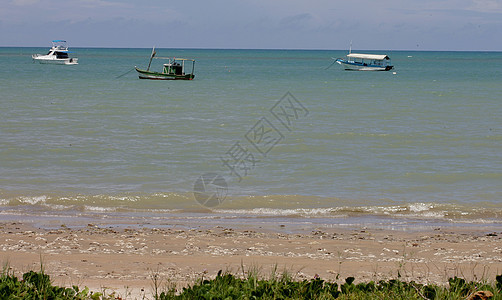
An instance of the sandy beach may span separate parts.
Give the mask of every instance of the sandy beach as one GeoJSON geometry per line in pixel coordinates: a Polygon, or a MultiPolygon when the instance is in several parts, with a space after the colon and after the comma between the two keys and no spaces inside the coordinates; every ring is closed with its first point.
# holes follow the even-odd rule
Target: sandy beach
{"type": "Polygon", "coordinates": [[[451,276],[460,276],[469,280],[494,280],[496,274],[502,274],[502,232],[488,232],[471,228],[448,229],[436,228],[428,232],[412,232],[361,228],[357,229],[332,228],[328,230],[314,230],[308,234],[283,233],[280,226],[276,231],[221,227],[216,227],[186,230],[181,229],[135,228],[115,228],[105,225],[88,224],[85,228],[70,228],[64,225],[57,229],[43,229],[16,222],[0,223],[0,256],[3,264],[9,266],[18,275],[30,270],[40,270],[41,260],[45,272],[50,275],[55,284],[86,286],[95,291],[114,292],[124,298],[132,299],[152,296],[152,276],[158,275],[162,286],[175,284],[179,287],[192,283],[199,278],[214,277],[220,269],[237,274],[257,268],[264,277],[269,277],[274,268],[279,274],[285,270],[297,279],[309,279],[317,275],[327,280],[337,280],[341,282],[348,276],[354,276],[357,281],[363,281],[396,278],[400,275],[402,280],[414,280],[421,283],[435,283],[444,284],[451,276]]]}

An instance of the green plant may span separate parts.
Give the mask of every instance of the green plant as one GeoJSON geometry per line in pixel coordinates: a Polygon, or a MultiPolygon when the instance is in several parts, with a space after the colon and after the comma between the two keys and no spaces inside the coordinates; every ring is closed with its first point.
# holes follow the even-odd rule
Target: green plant
{"type": "Polygon", "coordinates": [[[29,299],[38,300],[53,299],[57,300],[62,299],[89,299],[96,300],[101,298],[101,293],[91,293],[87,287],[82,290],[80,290],[78,286],[73,286],[69,288],[54,286],[52,284],[49,275],[45,274],[43,270],[38,272],[30,271],[22,275],[22,280],[20,280],[15,276],[13,272],[3,272],[0,278],[0,299],[29,299]]]}
{"type": "MultiPolygon", "coordinates": [[[[158,271],[152,273],[152,277],[154,290],[153,299],[160,300],[183,299],[302,299],[328,300],[337,299],[343,300],[362,299],[409,299],[413,300],[436,299],[447,300],[466,299],[478,291],[491,291],[494,295],[493,300],[502,299],[502,275],[498,275],[492,285],[486,282],[468,282],[459,277],[449,278],[449,286],[424,285],[413,282],[407,282],[395,279],[355,283],[355,277],[347,277],[342,285],[321,279],[318,275],[309,280],[296,281],[285,271],[281,274],[277,274],[276,268],[272,270],[271,276],[266,279],[260,277],[257,267],[242,273],[242,278],[220,270],[214,279],[207,279],[201,278],[194,285],[183,288],[180,293],[176,293],[176,289],[172,286],[161,291],[160,283],[162,279],[158,271]]],[[[44,273],[43,268],[40,272],[31,271],[23,274],[20,280],[9,268],[4,267],[0,277],[0,299],[61,300],[77,300],[122,299],[113,293],[108,295],[92,292],[86,287],[82,290],[77,286],[66,288],[52,285],[49,275],[44,273]]]]}

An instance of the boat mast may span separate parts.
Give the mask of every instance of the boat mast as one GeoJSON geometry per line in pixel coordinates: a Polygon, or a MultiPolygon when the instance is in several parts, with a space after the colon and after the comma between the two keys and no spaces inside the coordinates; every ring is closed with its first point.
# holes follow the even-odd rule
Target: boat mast
{"type": "Polygon", "coordinates": [[[155,49],[155,45],[152,50],[152,52],[149,63],[147,70],[148,72],[153,58],[156,54],[155,49]]]}
{"type": "Polygon", "coordinates": [[[195,60],[192,60],[192,66],[191,79],[193,79],[193,75],[194,71],[195,60]]]}

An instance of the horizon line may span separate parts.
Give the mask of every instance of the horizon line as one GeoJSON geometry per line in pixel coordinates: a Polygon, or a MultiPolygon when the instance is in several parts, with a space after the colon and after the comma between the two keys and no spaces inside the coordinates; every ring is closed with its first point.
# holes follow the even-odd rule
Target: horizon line
{"type": "MultiPolygon", "coordinates": [[[[167,49],[190,50],[248,50],[287,51],[349,51],[346,49],[325,49],[317,48],[319,49],[311,48],[230,48],[208,47],[188,47],[184,48],[178,47],[154,47],[160,49],[167,49]]],[[[354,51],[386,51],[390,52],[394,51],[423,52],[502,52],[502,50],[434,50],[428,49],[426,50],[416,49],[357,49],[354,51]]],[[[153,47],[112,47],[90,46],[72,46],[74,47],[69,48],[75,48],[108,49],[150,49],[153,47]]],[[[0,48],[46,48],[49,46],[0,46],[0,48]]]]}

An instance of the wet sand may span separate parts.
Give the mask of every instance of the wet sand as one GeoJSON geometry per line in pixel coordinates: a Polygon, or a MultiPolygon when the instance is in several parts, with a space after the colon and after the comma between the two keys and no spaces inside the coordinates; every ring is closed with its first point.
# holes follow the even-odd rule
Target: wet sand
{"type": "Polygon", "coordinates": [[[324,279],[342,281],[349,276],[354,276],[357,281],[388,279],[400,276],[402,280],[414,280],[421,283],[445,284],[451,276],[460,276],[468,280],[494,280],[496,274],[502,274],[502,232],[488,232],[473,228],[438,228],[428,231],[401,231],[361,228],[354,229],[332,228],[312,231],[308,233],[287,233],[286,228],[278,226],[277,230],[259,230],[218,226],[196,229],[127,228],[118,228],[103,224],[89,224],[83,228],[69,228],[64,225],[56,229],[35,228],[30,224],[14,222],[2,222],[0,226],[0,255],[3,265],[7,264],[18,275],[30,270],[40,270],[41,260],[45,271],[52,277],[54,284],[87,286],[94,291],[114,292],[126,299],[152,298],[152,276],[159,275],[161,288],[174,283],[178,288],[193,283],[200,278],[214,277],[219,270],[240,274],[251,269],[258,269],[263,277],[269,277],[274,268],[279,274],[285,270],[296,279],[311,279],[317,274],[324,279]]]}

